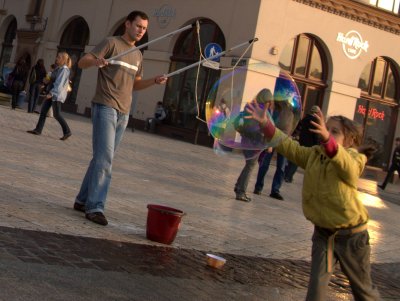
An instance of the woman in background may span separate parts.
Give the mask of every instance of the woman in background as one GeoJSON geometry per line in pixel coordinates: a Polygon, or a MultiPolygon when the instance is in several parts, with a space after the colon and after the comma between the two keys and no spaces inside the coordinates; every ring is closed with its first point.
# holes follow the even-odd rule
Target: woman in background
{"type": "Polygon", "coordinates": [[[41,90],[43,86],[43,81],[46,76],[47,72],[45,67],[44,65],[44,61],[43,59],[39,59],[36,64],[32,69],[30,75],[30,88],[29,92],[30,94],[28,104],[28,113],[33,113],[35,109],[37,101],[39,97],[41,90]]]}
{"type": "Polygon", "coordinates": [[[36,135],[40,135],[43,129],[48,111],[52,106],[54,117],[60,124],[63,131],[63,135],[59,140],[64,140],[68,139],[71,135],[71,131],[68,125],[64,119],[61,115],[61,103],[64,103],[66,99],[68,91],[70,70],[71,64],[71,60],[69,56],[66,52],[58,53],[55,61],[56,67],[54,71],[52,72],[50,82],[48,85],[47,90],[46,99],[43,104],[38,122],[35,129],[26,132],[36,135]]]}

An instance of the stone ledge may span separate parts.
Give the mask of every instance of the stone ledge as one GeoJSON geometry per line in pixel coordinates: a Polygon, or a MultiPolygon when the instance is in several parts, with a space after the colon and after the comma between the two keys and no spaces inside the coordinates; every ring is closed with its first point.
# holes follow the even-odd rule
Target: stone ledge
{"type": "Polygon", "coordinates": [[[2,105],[9,106],[11,102],[11,97],[12,99],[11,95],[5,93],[1,93],[0,91],[0,105],[2,105]]]}

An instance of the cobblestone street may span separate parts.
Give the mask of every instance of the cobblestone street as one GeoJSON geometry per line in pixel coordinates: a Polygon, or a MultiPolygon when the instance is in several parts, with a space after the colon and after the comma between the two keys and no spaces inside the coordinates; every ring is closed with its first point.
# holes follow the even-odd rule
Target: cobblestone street
{"type": "MultiPolygon", "coordinates": [[[[25,131],[33,128],[39,116],[0,106],[1,167],[0,180],[0,300],[243,300],[303,300],[306,292],[310,263],[312,225],[303,217],[299,196],[301,192],[302,174],[298,171],[293,184],[286,184],[281,189],[286,201],[280,202],[268,197],[268,190],[260,196],[254,195],[251,203],[234,201],[233,185],[243,165],[242,157],[218,157],[208,148],[137,131],[127,131],[113,166],[113,178],[105,214],[111,223],[105,228],[86,221],[82,213],[72,210],[73,202],[91,155],[91,125],[89,119],[75,115],[65,114],[74,136],[64,142],[59,140],[62,131],[55,120],[49,118],[42,136],[29,135],[25,131]],[[168,246],[147,240],[145,234],[148,203],[161,204],[185,211],[178,234],[172,245],[168,246]],[[206,265],[205,254],[210,252],[222,256],[228,261],[222,270],[212,269],[206,265]]],[[[376,182],[365,178],[363,197],[371,217],[369,226],[372,250],[372,276],[384,300],[400,300],[400,244],[398,186],[393,184],[383,193],[376,192],[376,182]]],[[[337,269],[330,285],[329,300],[353,300],[347,280],[337,269]]],[[[270,187],[272,178],[267,175],[265,187],[270,187]]],[[[249,191],[254,186],[255,173],[249,184],[249,191]]]]}

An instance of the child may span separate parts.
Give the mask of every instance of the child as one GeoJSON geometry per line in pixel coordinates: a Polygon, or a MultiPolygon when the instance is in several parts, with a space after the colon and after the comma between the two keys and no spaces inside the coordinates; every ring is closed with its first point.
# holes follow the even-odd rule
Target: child
{"type": "Polygon", "coordinates": [[[367,223],[369,218],[367,210],[363,205],[357,191],[357,182],[364,168],[368,156],[373,155],[373,149],[369,147],[355,148],[360,144],[361,136],[359,129],[352,121],[345,117],[339,116],[332,116],[325,124],[321,111],[314,115],[316,122],[311,122],[315,129],[309,129],[314,133],[318,134],[322,144],[311,147],[301,146],[279,130],[270,122],[265,111],[259,107],[257,103],[253,102],[248,105],[247,111],[251,114],[247,117],[259,122],[266,138],[281,141],[275,149],[280,153],[305,170],[302,195],[303,199],[303,210],[305,217],[315,225],[312,241],[312,253],[311,272],[306,300],[325,300],[328,286],[335,262],[339,261],[342,270],[349,280],[355,300],[379,300],[379,294],[372,282],[370,272],[370,249],[367,223]]]}

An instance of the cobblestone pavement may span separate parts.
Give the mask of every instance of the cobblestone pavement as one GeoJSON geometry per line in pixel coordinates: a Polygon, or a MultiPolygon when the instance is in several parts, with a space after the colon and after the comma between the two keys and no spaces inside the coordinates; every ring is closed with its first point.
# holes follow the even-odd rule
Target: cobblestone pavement
{"type": "MultiPolygon", "coordinates": [[[[62,131],[54,119],[49,119],[41,136],[30,135],[25,132],[35,126],[38,116],[0,106],[1,171],[0,177],[0,300],[216,300],[303,300],[305,295],[309,268],[312,226],[302,216],[300,199],[302,174],[296,173],[294,183],[286,185],[281,189],[286,201],[280,202],[268,197],[268,190],[260,196],[254,196],[251,204],[234,201],[232,187],[244,163],[241,157],[216,157],[211,149],[137,131],[133,133],[127,131],[113,166],[113,179],[106,208],[109,226],[101,227],[85,220],[82,214],[70,209],[91,156],[91,127],[89,119],[75,115],[65,114],[74,135],[65,142],[58,140],[62,131]],[[148,203],[162,204],[180,209],[186,212],[177,237],[171,247],[147,240],[145,236],[148,203]],[[207,251],[227,257],[227,264],[221,271],[206,267],[204,257],[207,251]]],[[[384,300],[400,300],[400,234],[398,219],[400,211],[397,201],[398,186],[392,186],[385,192],[376,192],[376,182],[364,178],[362,182],[365,203],[371,215],[370,229],[372,252],[373,276],[384,300]]],[[[347,281],[338,270],[332,280],[329,300],[352,300],[347,281]]],[[[270,187],[271,179],[267,178],[265,187],[270,187]]],[[[249,186],[250,192],[254,184],[253,178],[249,186]]]]}

